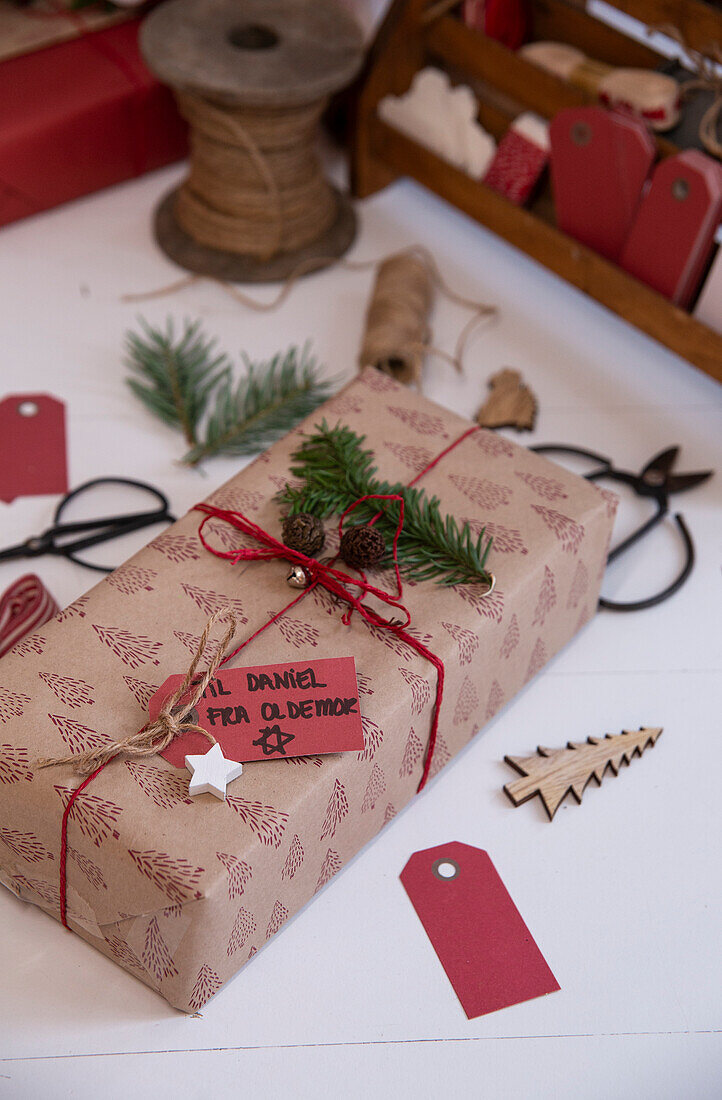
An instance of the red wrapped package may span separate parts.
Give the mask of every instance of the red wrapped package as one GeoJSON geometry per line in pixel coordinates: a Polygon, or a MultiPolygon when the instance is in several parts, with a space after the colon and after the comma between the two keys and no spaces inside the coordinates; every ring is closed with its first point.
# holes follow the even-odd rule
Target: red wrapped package
{"type": "Polygon", "coordinates": [[[148,71],[137,48],[139,21],[135,20],[0,63],[0,226],[149,171],[184,157],[186,149],[186,133],[171,94],[148,71]]]}

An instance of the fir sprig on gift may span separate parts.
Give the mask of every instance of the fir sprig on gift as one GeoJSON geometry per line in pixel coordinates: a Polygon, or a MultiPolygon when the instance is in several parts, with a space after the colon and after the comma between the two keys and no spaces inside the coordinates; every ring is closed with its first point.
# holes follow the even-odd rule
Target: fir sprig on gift
{"type": "MultiPolygon", "coordinates": [[[[483,528],[477,537],[473,537],[467,524],[460,527],[453,515],[441,516],[439,498],[427,496],[424,490],[390,483],[377,478],[373,453],[363,448],[364,439],[342,424],[332,428],[323,422],[312,436],[307,437],[295,453],[291,473],[304,482],[298,489],[289,485],[277,496],[290,515],[305,512],[324,518],[342,513],[361,496],[372,494],[401,494],[404,500],[404,525],[398,544],[398,559],[401,570],[409,578],[416,581],[435,580],[445,585],[465,583],[492,583],[485,564],[492,544],[483,528]]],[[[399,518],[399,502],[373,500],[360,504],[349,518],[349,523],[366,523],[380,513],[375,525],[384,536],[388,550],[381,566],[390,566],[393,562],[391,549],[399,518]]]]}
{"type": "Polygon", "coordinates": [[[183,462],[193,465],[211,455],[220,453],[240,456],[262,451],[311,413],[331,394],[332,382],[320,380],[316,361],[306,344],[300,352],[294,347],[264,363],[254,365],[244,356],[247,374],[234,385],[229,375],[223,379],[215,395],[214,404],[205,426],[205,437],[184,457],[183,462]]]}
{"type": "Polygon", "coordinates": [[[300,351],[293,347],[265,362],[254,364],[244,355],[245,374],[234,383],[231,361],[225,353],[216,351],[216,342],[203,333],[198,322],[186,322],[180,336],[176,338],[171,321],[164,332],[141,321],[141,332],[128,334],[126,340],[126,362],[133,373],[128,379],[129,386],[150,411],[168,425],[181,429],[191,448],[181,461],[192,466],[215,454],[238,456],[260,452],[289,431],[328,397],[334,381],[323,380],[317,363],[306,344],[300,351]]]}

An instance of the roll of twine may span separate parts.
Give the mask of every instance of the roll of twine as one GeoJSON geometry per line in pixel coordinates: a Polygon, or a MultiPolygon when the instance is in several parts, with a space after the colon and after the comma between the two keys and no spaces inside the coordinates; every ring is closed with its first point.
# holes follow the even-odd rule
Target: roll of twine
{"type": "Polygon", "coordinates": [[[331,227],[337,215],[337,203],[331,187],[323,175],[315,147],[319,121],[327,102],[326,98],[298,106],[266,108],[222,105],[193,92],[174,90],[179,107],[190,128],[190,173],[177,194],[175,214],[180,225],[192,239],[203,246],[250,256],[266,261],[281,253],[294,252],[317,240],[331,227]]]}

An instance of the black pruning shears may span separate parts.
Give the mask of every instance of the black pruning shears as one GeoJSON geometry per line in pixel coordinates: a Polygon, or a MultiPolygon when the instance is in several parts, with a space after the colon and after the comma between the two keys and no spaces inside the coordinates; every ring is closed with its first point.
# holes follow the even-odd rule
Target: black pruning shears
{"type": "Polygon", "coordinates": [[[88,481],[65,495],[56,508],[51,527],[19,544],[0,550],[0,562],[18,558],[42,556],[46,554],[60,556],[97,572],[110,573],[114,567],[97,564],[79,557],[81,552],[111,540],[158,523],[173,523],[174,519],[169,510],[169,502],[161,491],[147,483],[125,478],[106,477],[88,481]],[[68,504],[96,486],[118,485],[144,491],[157,505],[149,510],[94,518],[71,522],[61,522],[68,504]]]}
{"type": "MultiPolygon", "coordinates": [[[[600,465],[585,476],[590,481],[608,480],[626,484],[640,497],[647,497],[656,503],[656,512],[637,529],[609,552],[607,565],[619,557],[649,533],[669,512],[669,498],[672,494],[686,491],[706,481],[713,474],[711,470],[688,473],[672,473],[679,454],[679,446],[667,448],[652,458],[638,474],[615,468],[610,459],[585,449],[570,446],[550,444],[532,447],[538,453],[555,453],[587,458],[600,465]]],[[[655,606],[673,595],[685,583],[694,565],[695,553],[692,538],[683,517],[675,512],[674,517],[685,547],[685,564],[676,579],[660,593],[642,600],[623,603],[600,598],[599,607],[615,611],[637,611],[655,606]]]]}

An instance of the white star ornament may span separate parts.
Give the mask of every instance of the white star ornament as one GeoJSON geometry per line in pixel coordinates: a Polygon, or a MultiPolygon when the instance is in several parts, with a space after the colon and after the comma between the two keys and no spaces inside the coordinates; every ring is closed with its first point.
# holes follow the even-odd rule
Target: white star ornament
{"type": "Polygon", "coordinates": [[[224,757],[220,744],[216,742],[206,754],[192,755],[186,755],[185,760],[186,768],[191,772],[192,778],[189,783],[189,795],[193,796],[204,793],[209,793],[222,800],[226,799],[226,785],[242,774],[242,764],[224,757]]]}

